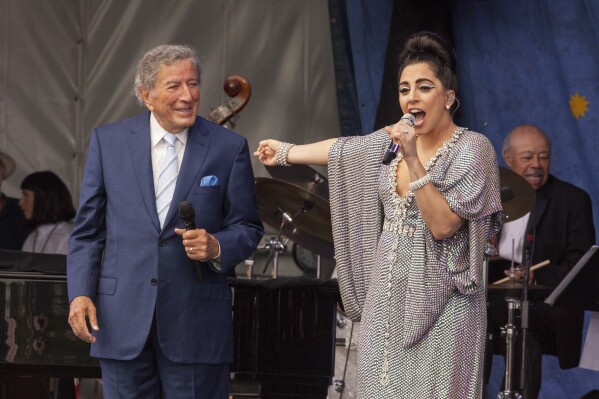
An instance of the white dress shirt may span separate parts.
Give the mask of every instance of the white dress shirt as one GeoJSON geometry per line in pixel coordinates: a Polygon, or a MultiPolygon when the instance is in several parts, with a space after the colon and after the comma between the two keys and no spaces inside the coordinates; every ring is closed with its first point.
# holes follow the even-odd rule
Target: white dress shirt
{"type": "Polygon", "coordinates": [[[73,229],[73,224],[66,222],[61,222],[54,224],[44,224],[37,226],[35,230],[29,234],[22,247],[22,251],[31,252],[53,254],[62,254],[66,255],[68,251],[68,241],[73,229]]]}
{"type": "Polygon", "coordinates": [[[525,234],[527,224],[530,216],[530,212],[524,216],[513,221],[508,222],[502,225],[501,235],[498,247],[499,257],[512,261],[512,252],[513,254],[513,261],[518,264],[522,264],[522,258],[525,234]]]}
{"type": "MultiPolygon", "coordinates": [[[[168,132],[160,125],[152,113],[151,112],[150,121],[151,147],[152,170],[153,168],[154,187],[156,191],[159,174],[163,165],[166,152],[166,145],[163,138],[168,132]]],[[[180,170],[183,158],[188,135],[188,129],[185,129],[184,131],[174,134],[177,138],[175,145],[178,161],[178,170],[180,170]]]]}

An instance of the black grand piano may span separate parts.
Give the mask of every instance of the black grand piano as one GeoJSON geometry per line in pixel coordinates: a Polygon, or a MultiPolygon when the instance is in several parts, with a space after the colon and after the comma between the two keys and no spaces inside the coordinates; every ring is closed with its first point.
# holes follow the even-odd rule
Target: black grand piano
{"type": "MultiPolygon", "coordinates": [[[[233,291],[233,314],[235,337],[235,359],[231,369],[231,394],[233,398],[294,399],[325,399],[334,373],[335,317],[338,289],[336,280],[324,281],[306,278],[281,278],[274,280],[259,281],[243,279],[231,279],[230,284],[233,291]]],[[[0,379],[5,380],[11,376],[34,376],[80,378],[100,378],[101,372],[97,360],[89,357],[89,344],[76,339],[67,323],[68,303],[65,270],[67,257],[60,255],[38,254],[0,250],[0,313],[2,324],[0,348],[0,379]]]]}

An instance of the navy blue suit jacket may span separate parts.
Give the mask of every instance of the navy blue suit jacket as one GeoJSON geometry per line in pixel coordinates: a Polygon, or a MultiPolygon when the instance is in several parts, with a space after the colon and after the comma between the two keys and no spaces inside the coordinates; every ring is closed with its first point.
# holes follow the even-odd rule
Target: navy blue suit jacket
{"type": "Polygon", "coordinates": [[[148,113],[95,129],[91,138],[86,167],[82,183],[79,209],[70,241],[67,265],[69,301],[78,296],[89,296],[96,306],[99,326],[96,343],[91,345],[91,356],[113,359],[126,360],[136,357],[145,345],[155,313],[159,342],[166,356],[173,362],[214,364],[231,362],[233,356],[231,308],[231,293],[226,280],[228,272],[252,253],[263,235],[263,228],[257,212],[253,174],[246,138],[199,117],[189,130],[187,143],[174,194],[163,229],[160,228],[155,202],[148,113]],[[201,264],[205,276],[204,281],[199,281],[196,272],[198,265],[187,257],[180,237],[173,232],[175,227],[184,228],[178,214],[178,204],[186,199],[194,205],[196,227],[205,229],[219,240],[221,251],[221,270],[210,264],[201,264]],[[214,186],[202,186],[199,181],[205,176],[217,176],[218,184],[214,186]]]}

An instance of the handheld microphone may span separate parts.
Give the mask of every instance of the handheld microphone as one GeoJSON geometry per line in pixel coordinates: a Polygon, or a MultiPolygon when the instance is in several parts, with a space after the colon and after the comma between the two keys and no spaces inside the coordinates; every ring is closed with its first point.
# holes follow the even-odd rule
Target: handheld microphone
{"type": "MultiPolygon", "coordinates": [[[[188,201],[183,201],[179,203],[178,209],[180,217],[184,224],[185,230],[196,230],[195,219],[195,212],[192,203],[188,201]]],[[[204,281],[204,277],[202,267],[200,264],[197,264],[196,272],[199,281],[204,281]]]]}
{"type": "Polygon", "coordinates": [[[179,210],[179,215],[182,220],[186,230],[192,230],[196,229],[195,220],[195,212],[192,203],[188,201],[181,201],[178,208],[179,210]]]}
{"type": "MultiPolygon", "coordinates": [[[[399,149],[399,145],[391,141],[391,143],[387,150],[387,151],[382,161],[382,164],[387,165],[391,163],[396,157],[399,149]]],[[[411,127],[415,124],[415,118],[411,113],[406,113],[401,117],[401,121],[402,121],[411,127]]]]}

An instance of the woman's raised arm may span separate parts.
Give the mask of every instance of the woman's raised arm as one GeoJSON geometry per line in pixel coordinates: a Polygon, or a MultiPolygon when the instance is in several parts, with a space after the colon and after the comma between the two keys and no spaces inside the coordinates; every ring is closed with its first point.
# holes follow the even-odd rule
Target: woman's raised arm
{"type": "Polygon", "coordinates": [[[261,162],[268,166],[291,164],[320,165],[327,165],[329,151],[336,138],[333,138],[322,141],[308,144],[296,145],[271,139],[260,141],[258,148],[253,155],[258,157],[261,162]]]}

